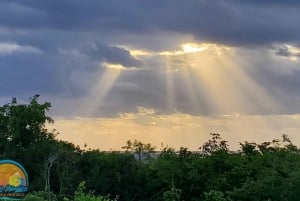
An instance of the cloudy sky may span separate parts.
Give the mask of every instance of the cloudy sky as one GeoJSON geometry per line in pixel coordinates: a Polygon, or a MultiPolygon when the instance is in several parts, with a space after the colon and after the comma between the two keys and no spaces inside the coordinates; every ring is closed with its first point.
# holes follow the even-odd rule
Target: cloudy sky
{"type": "Polygon", "coordinates": [[[300,0],[254,0],[250,1],[230,0],[153,0],[149,1],[137,0],[91,0],[84,2],[77,0],[54,0],[50,1],[30,0],[1,0],[0,8],[0,104],[8,103],[12,96],[25,101],[35,94],[41,94],[41,101],[50,101],[53,106],[49,114],[56,120],[54,126],[60,133],[59,138],[81,145],[87,143],[88,147],[104,150],[119,149],[129,139],[136,139],[151,143],[159,147],[161,143],[177,148],[183,146],[195,150],[207,140],[210,132],[218,132],[229,141],[232,149],[238,149],[238,142],[247,141],[261,142],[278,138],[284,133],[290,136],[295,143],[300,146],[300,0]]]}

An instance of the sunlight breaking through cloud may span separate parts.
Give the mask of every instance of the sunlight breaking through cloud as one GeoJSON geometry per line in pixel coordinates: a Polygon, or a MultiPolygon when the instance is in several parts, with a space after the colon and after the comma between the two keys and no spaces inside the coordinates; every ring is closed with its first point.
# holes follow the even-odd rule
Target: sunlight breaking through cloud
{"type": "Polygon", "coordinates": [[[118,65],[114,64],[104,63],[103,65],[105,68],[104,72],[100,72],[98,81],[95,83],[89,92],[89,94],[83,101],[80,108],[80,113],[84,113],[87,115],[93,115],[98,112],[97,111],[101,110],[102,105],[104,100],[111,89],[114,85],[120,75],[122,70],[126,69],[128,69],[119,64],[118,65]]]}
{"type": "Polygon", "coordinates": [[[172,56],[188,54],[193,53],[198,53],[206,51],[208,51],[215,54],[215,55],[220,56],[223,49],[229,49],[229,47],[219,45],[211,43],[195,43],[187,42],[189,43],[184,43],[179,46],[179,49],[173,50],[169,50],[156,52],[150,51],[143,49],[134,49],[126,47],[123,47],[126,49],[130,51],[131,55],[136,56],[152,56],[156,55],[167,56],[172,56]]]}

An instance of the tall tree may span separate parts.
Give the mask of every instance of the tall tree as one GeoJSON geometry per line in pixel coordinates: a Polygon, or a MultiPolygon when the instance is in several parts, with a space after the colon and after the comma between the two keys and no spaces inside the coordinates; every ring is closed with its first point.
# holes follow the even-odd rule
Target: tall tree
{"type": "Polygon", "coordinates": [[[211,137],[211,139],[207,142],[202,145],[203,146],[199,148],[203,153],[205,155],[210,155],[214,153],[221,152],[228,152],[229,150],[228,146],[227,141],[222,139],[219,133],[210,133],[211,137]]]}
{"type": "Polygon", "coordinates": [[[48,101],[42,104],[38,103],[39,95],[34,95],[30,100],[30,104],[19,104],[16,98],[13,98],[11,102],[0,107],[0,123],[1,147],[3,152],[3,144],[9,144],[15,147],[21,147],[28,148],[31,144],[47,140],[54,140],[54,134],[49,132],[46,128],[46,123],[53,123],[53,119],[46,115],[51,105],[48,101]]]}
{"type": "Polygon", "coordinates": [[[151,153],[153,153],[155,150],[155,146],[153,146],[149,143],[146,144],[141,142],[141,141],[136,140],[135,139],[133,143],[131,140],[129,140],[125,143],[127,144],[121,148],[124,149],[127,151],[132,152],[138,155],[138,160],[140,161],[144,158],[149,158],[151,153]]]}

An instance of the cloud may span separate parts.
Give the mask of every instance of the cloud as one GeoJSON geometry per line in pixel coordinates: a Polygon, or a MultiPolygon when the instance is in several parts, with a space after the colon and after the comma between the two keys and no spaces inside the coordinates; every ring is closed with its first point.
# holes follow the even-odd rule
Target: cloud
{"type": "Polygon", "coordinates": [[[102,43],[96,43],[90,48],[85,52],[88,56],[92,57],[93,59],[114,64],[120,64],[126,67],[139,67],[143,66],[143,63],[132,56],[129,51],[123,48],[109,45],[102,43]]]}
{"type": "Polygon", "coordinates": [[[26,1],[26,2],[16,0],[14,1],[2,1],[0,22],[3,26],[11,28],[21,28],[26,30],[33,29],[47,29],[67,31],[81,31],[98,32],[107,35],[139,34],[150,33],[154,34],[162,31],[189,34],[200,40],[239,46],[247,46],[271,44],[276,42],[291,43],[299,41],[299,34],[300,28],[297,26],[300,19],[298,12],[300,4],[293,0],[284,1],[284,4],[277,1],[250,1],[252,2],[234,0],[229,2],[221,1],[216,1],[192,0],[188,1],[174,0],[156,0],[147,2],[131,1],[120,4],[119,0],[103,1],[92,0],[87,4],[83,4],[79,1],[55,0],[48,3],[42,3],[37,0],[26,1]]]}
{"type": "Polygon", "coordinates": [[[16,44],[17,43],[5,42],[0,42],[0,55],[8,55],[16,53],[26,53],[41,54],[42,52],[41,50],[35,47],[29,46],[24,45],[24,46],[16,44]]]}
{"type": "Polygon", "coordinates": [[[273,49],[275,50],[273,50],[275,54],[280,56],[287,57],[294,59],[298,57],[300,57],[300,49],[292,45],[278,45],[273,49]]]}
{"type": "MultiPolygon", "coordinates": [[[[116,64],[121,64],[125,69],[140,67],[144,64],[139,60],[134,58],[126,49],[117,47],[103,43],[97,43],[97,45],[91,46],[90,43],[85,43],[82,46],[75,44],[70,45],[59,42],[60,45],[53,41],[43,42],[39,43],[40,39],[38,36],[35,42],[35,46],[17,42],[0,42],[0,57],[1,65],[0,84],[3,88],[0,93],[3,96],[16,96],[17,94],[22,97],[31,96],[36,93],[48,95],[53,94],[60,96],[80,97],[85,96],[97,81],[99,74],[105,71],[106,66],[105,63],[116,64]]],[[[29,40],[24,40],[24,34],[21,38],[15,37],[19,40],[29,42],[33,40],[30,35],[29,40]]]]}
{"type": "Polygon", "coordinates": [[[282,46],[277,48],[274,50],[274,51],[276,55],[283,56],[287,57],[291,55],[289,50],[287,46],[282,46]]]}
{"type": "Polygon", "coordinates": [[[47,55],[43,54],[36,54],[34,49],[26,47],[13,46],[9,46],[10,50],[10,55],[6,50],[6,54],[0,56],[0,66],[1,70],[0,77],[0,84],[1,88],[0,95],[7,97],[11,96],[28,97],[33,95],[37,93],[41,94],[48,93],[52,93],[55,91],[60,91],[62,86],[57,77],[55,70],[55,62],[52,58],[47,55]]]}

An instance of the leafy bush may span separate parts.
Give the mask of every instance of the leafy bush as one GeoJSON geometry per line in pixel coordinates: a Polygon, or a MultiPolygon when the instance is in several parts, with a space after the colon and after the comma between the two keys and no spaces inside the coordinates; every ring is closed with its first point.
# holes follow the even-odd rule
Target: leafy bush
{"type": "Polygon", "coordinates": [[[78,187],[76,191],[75,192],[74,201],[115,201],[118,199],[116,198],[113,200],[112,200],[107,196],[97,196],[90,193],[85,193],[86,188],[85,187],[85,182],[81,182],[78,187]]]}
{"type": "Polygon", "coordinates": [[[224,196],[223,192],[214,190],[210,190],[212,191],[206,192],[204,193],[204,197],[205,197],[204,201],[227,201],[226,197],[225,199],[224,196]]]}
{"type": "Polygon", "coordinates": [[[23,201],[57,201],[57,199],[55,195],[56,194],[50,193],[52,192],[39,191],[37,192],[33,192],[28,194],[24,197],[23,201]]]}

